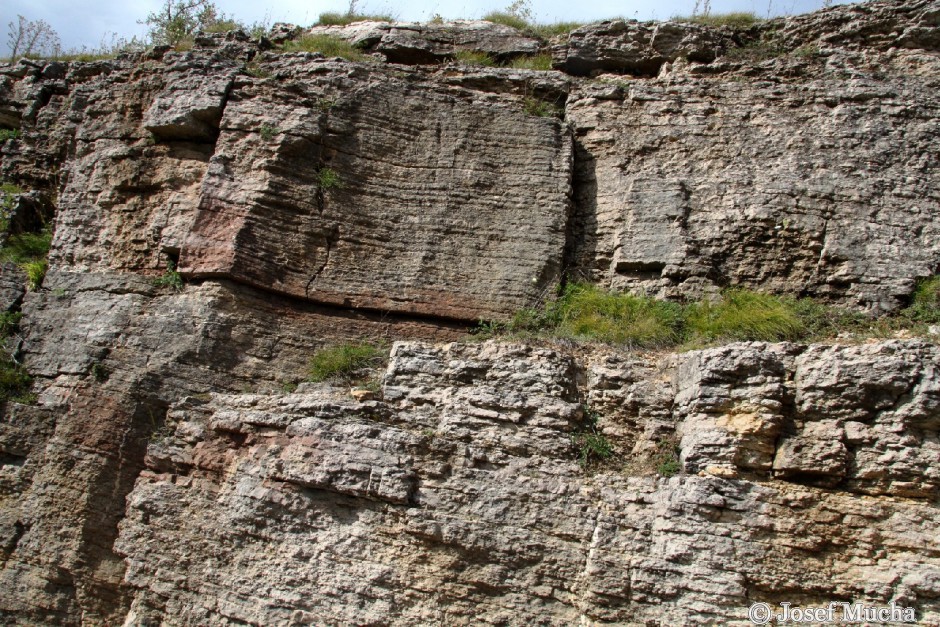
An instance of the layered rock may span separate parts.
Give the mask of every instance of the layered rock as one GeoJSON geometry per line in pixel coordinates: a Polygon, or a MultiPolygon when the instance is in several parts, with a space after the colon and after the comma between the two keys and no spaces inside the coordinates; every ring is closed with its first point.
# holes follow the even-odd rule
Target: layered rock
{"type": "MultiPolygon", "coordinates": [[[[432,64],[452,60],[458,52],[465,51],[488,54],[495,61],[505,62],[517,57],[533,55],[541,51],[542,43],[539,39],[526,35],[511,27],[480,20],[456,20],[445,22],[415,23],[363,21],[341,26],[315,26],[303,31],[308,36],[327,36],[342,39],[363,50],[380,54],[389,62],[413,64],[432,64]]],[[[291,38],[296,37],[300,33],[291,33],[291,38]]]]}
{"type": "MultiPolygon", "coordinates": [[[[727,55],[727,38],[743,49],[769,32],[632,26],[602,39],[603,25],[582,32],[597,52],[651,65],[590,68],[658,77],[599,76],[598,80],[508,68],[420,67],[329,60],[318,54],[278,55],[238,33],[199,36],[190,53],[161,49],[94,64],[22,61],[0,70],[0,125],[22,131],[0,149],[2,174],[37,202],[14,229],[33,230],[56,209],[50,270],[41,287],[27,290],[20,267],[0,266],[1,306],[24,317],[6,346],[34,377],[35,404],[6,401],[0,419],[0,618],[11,624],[103,624],[515,622],[527,615],[546,623],[741,622],[751,601],[823,604],[833,599],[914,606],[924,624],[937,623],[937,348],[921,341],[816,346],[743,344],[682,354],[491,344],[433,344],[460,338],[479,317],[502,319],[545,298],[560,280],[586,277],[605,285],[677,298],[699,297],[731,284],[819,297],[876,312],[903,306],[918,279],[937,272],[937,66],[933,4],[879,2],[781,22],[787,54],[767,58],[727,55]],[[346,389],[301,384],[310,356],[325,346],[362,341],[385,345],[396,344],[379,400],[356,402],[346,389]],[[589,434],[608,439],[616,460],[600,466],[579,446],[589,434]],[[841,35],[829,37],[813,26],[850,16],[841,35]]],[[[448,58],[462,46],[507,58],[530,49],[525,37],[486,26],[447,35],[439,28],[387,25],[377,41],[356,43],[409,63],[448,58]]]]}
{"type": "Polygon", "coordinates": [[[519,96],[490,94],[423,80],[418,75],[401,78],[382,68],[313,61],[287,56],[261,66],[277,80],[239,80],[231,94],[221,123],[222,130],[205,178],[192,230],[183,243],[179,269],[196,277],[224,276],[286,294],[351,307],[470,320],[509,316],[560,280],[570,184],[571,142],[557,118],[528,115],[519,96]]]}
{"type": "MultiPolygon", "coordinates": [[[[508,622],[523,614],[552,625],[576,622],[743,622],[752,602],[823,604],[832,598],[916,607],[923,623],[938,620],[935,499],[936,401],[938,355],[934,345],[895,342],[855,347],[742,344],[676,357],[671,367],[660,362],[620,364],[602,356],[589,366],[556,351],[516,345],[396,345],[384,382],[384,401],[356,402],[335,390],[306,387],[288,396],[212,396],[211,400],[189,399],[169,410],[170,432],[149,446],[148,465],[130,496],[116,547],[128,560],[127,582],[134,588],[130,620],[149,623],[171,615],[180,625],[230,621],[304,623],[326,615],[339,622],[396,624],[508,622]],[[657,408],[682,436],[685,473],[670,479],[624,474],[618,465],[597,473],[580,468],[571,435],[583,425],[582,394],[595,395],[600,381],[608,399],[654,382],[670,390],[657,408]],[[846,445],[847,463],[829,491],[807,486],[811,473],[825,470],[810,451],[795,457],[812,470],[803,475],[772,469],[770,459],[794,460],[792,439],[805,436],[824,415],[830,430],[813,441],[846,445]],[[887,451],[899,449],[900,439],[911,439],[902,449],[921,453],[903,471],[887,451]],[[774,415],[789,436],[777,442],[773,429],[754,426],[774,415]],[[759,450],[748,434],[767,447],[761,460],[738,452],[759,450]]],[[[623,417],[611,416],[607,430],[628,426],[623,417]]],[[[641,442],[620,440],[618,455],[641,442]]]]}
{"type": "Polygon", "coordinates": [[[642,290],[660,296],[700,296],[727,285],[745,285],[771,291],[810,295],[875,311],[895,310],[905,303],[918,277],[932,276],[940,262],[936,222],[931,218],[940,207],[934,182],[938,165],[933,147],[938,137],[934,114],[940,65],[935,57],[899,51],[879,60],[878,70],[860,61],[846,76],[830,72],[783,81],[746,82],[700,77],[678,69],[653,82],[598,81],[576,90],[569,99],[567,117],[577,136],[573,262],[575,273],[620,289],[642,290]]]}

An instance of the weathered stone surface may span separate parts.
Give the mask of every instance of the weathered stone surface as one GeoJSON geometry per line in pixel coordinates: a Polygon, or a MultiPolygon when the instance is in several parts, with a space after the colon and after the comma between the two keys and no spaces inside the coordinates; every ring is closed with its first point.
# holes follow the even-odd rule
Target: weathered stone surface
{"type": "MultiPolygon", "coordinates": [[[[331,61],[314,54],[256,56],[270,41],[250,42],[243,34],[199,35],[193,52],[160,49],[98,63],[22,62],[0,69],[0,125],[22,131],[0,149],[1,177],[57,204],[50,270],[41,288],[22,292],[23,276],[5,267],[3,304],[24,317],[6,346],[34,377],[35,405],[5,402],[0,409],[0,622],[12,624],[428,624],[497,623],[742,624],[752,601],[823,605],[832,600],[912,605],[923,624],[940,624],[938,521],[938,354],[936,344],[911,340],[846,345],[740,344],[686,353],[643,354],[610,347],[432,343],[463,338],[467,322],[481,316],[503,318],[547,293],[562,274],[671,297],[695,297],[731,284],[814,295],[880,312],[905,304],[917,278],[937,273],[937,93],[940,64],[933,49],[934,7],[919,1],[847,7],[782,23],[784,54],[772,58],[665,61],[656,78],[580,77],[507,68],[413,67],[331,61]],[[302,382],[310,356],[324,346],[365,340],[386,345],[395,345],[381,392],[302,382]],[[585,432],[603,435],[616,450],[612,461],[583,468],[577,463],[585,432]],[[839,37],[797,33],[813,20],[853,15],[839,37]],[[152,281],[178,259],[187,271],[181,291],[152,281]],[[565,120],[536,116],[539,100],[564,110],[565,120]],[[344,186],[318,183],[327,167],[344,186]]],[[[699,31],[663,29],[647,50],[619,44],[638,58],[696,43],[699,31]]],[[[454,54],[432,31],[400,30],[401,49],[454,54]]],[[[762,26],[739,40],[770,42],[762,26]]]]}
{"type": "Polygon", "coordinates": [[[656,76],[663,64],[682,57],[694,62],[710,63],[728,46],[732,45],[730,34],[694,24],[663,22],[640,23],[634,20],[613,20],[588,25],[573,30],[567,39],[555,45],[552,50],[554,68],[579,76],[587,76],[593,73],[610,72],[647,76],[656,76]]]}
{"type": "MultiPolygon", "coordinates": [[[[923,622],[937,621],[936,488],[924,494],[928,500],[872,499],[841,489],[829,492],[786,482],[685,474],[667,480],[605,472],[593,476],[578,468],[570,436],[582,415],[577,386],[587,383],[576,360],[552,350],[489,343],[477,346],[396,344],[385,380],[385,401],[360,403],[328,391],[306,391],[285,396],[214,396],[208,401],[185,400],[169,412],[172,434],[149,446],[148,465],[130,496],[116,547],[126,555],[133,599],[128,621],[143,622],[172,618],[181,624],[227,621],[302,622],[325,616],[340,622],[414,624],[512,621],[516,615],[538,616],[546,625],[590,621],[637,624],[646,621],[743,622],[750,602],[792,599],[807,605],[835,597],[884,604],[890,599],[917,607],[923,622]]],[[[731,423],[744,424],[740,408],[747,402],[790,415],[762,395],[768,385],[797,386],[797,398],[825,380],[842,383],[845,394],[827,396],[853,403],[852,391],[873,381],[867,366],[893,354],[891,371],[922,389],[937,385],[935,348],[898,342],[859,347],[812,347],[748,344],[691,354],[680,361],[675,382],[676,427],[690,433],[705,428],[689,411],[727,411],[731,423]],[[784,376],[801,359],[804,375],[784,376]]],[[[660,367],[647,363],[620,372],[635,388],[639,371],[660,379],[660,367]]],[[[723,463],[724,451],[696,449],[705,465],[723,463]]],[[[916,437],[919,427],[895,424],[887,430],[916,437]]],[[[874,421],[887,427],[897,418],[889,410],[874,421]]],[[[612,392],[615,366],[607,359],[607,390],[612,392]]]]}
{"type": "Polygon", "coordinates": [[[727,285],[745,285],[765,290],[815,296],[875,311],[893,310],[905,305],[918,277],[932,276],[940,265],[937,224],[932,218],[940,209],[940,197],[936,192],[938,127],[935,114],[940,73],[938,59],[899,52],[881,59],[878,69],[861,64],[850,78],[832,71],[794,81],[742,83],[740,79],[669,74],[655,81],[587,83],[570,96],[566,114],[577,135],[572,227],[576,234],[571,257],[573,273],[614,286],[664,296],[699,297],[727,285]]]}
{"type": "Polygon", "coordinates": [[[557,118],[527,115],[520,96],[491,94],[398,76],[390,71],[294,57],[281,58],[265,68],[278,76],[278,81],[239,81],[229,97],[216,150],[202,184],[198,214],[181,250],[180,269],[195,277],[224,276],[286,294],[337,305],[468,320],[504,318],[533,301],[560,278],[566,226],[571,155],[570,138],[557,118]]]}
{"type": "Polygon", "coordinates": [[[364,21],[342,26],[315,26],[304,31],[310,35],[326,35],[339,38],[367,51],[382,54],[389,62],[409,64],[431,64],[453,59],[458,50],[488,53],[497,61],[506,61],[516,57],[539,53],[542,44],[539,39],[524,35],[514,28],[481,20],[455,20],[441,23],[417,23],[364,21]]]}

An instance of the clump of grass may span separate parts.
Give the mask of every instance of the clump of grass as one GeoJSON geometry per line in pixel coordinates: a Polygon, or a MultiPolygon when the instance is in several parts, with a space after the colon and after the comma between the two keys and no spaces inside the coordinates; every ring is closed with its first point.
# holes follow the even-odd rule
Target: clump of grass
{"type": "Polygon", "coordinates": [[[552,58],[550,54],[541,54],[532,56],[518,57],[513,59],[508,66],[516,69],[543,70],[552,70],[552,58]]]}
{"type": "Polygon", "coordinates": [[[308,380],[314,382],[320,382],[332,379],[348,382],[355,379],[358,374],[364,369],[376,367],[381,364],[386,354],[385,350],[373,344],[367,343],[347,343],[322,349],[311,358],[309,366],[308,380]]]}
{"type": "Polygon", "coordinates": [[[534,33],[544,38],[549,38],[560,35],[567,35],[572,31],[582,27],[586,23],[578,22],[557,22],[550,24],[538,24],[530,25],[529,30],[534,33]]]}
{"type": "Polygon", "coordinates": [[[8,141],[18,139],[20,135],[20,131],[17,129],[0,129],[0,145],[8,141]]]}
{"type": "Polygon", "coordinates": [[[24,233],[12,236],[8,239],[6,244],[0,251],[0,260],[18,264],[27,276],[29,289],[36,290],[41,286],[48,268],[47,256],[50,248],[52,235],[48,229],[38,233],[24,233]]]}
{"type": "Polygon", "coordinates": [[[528,96],[523,99],[523,109],[526,114],[537,117],[553,117],[560,114],[561,108],[554,104],[528,96]]]}
{"type": "Polygon", "coordinates": [[[359,49],[343,39],[327,35],[304,35],[297,39],[286,42],[281,49],[286,52],[318,52],[327,57],[339,57],[351,61],[363,61],[370,58],[359,49]]]}
{"type": "Polygon", "coordinates": [[[557,320],[556,334],[560,336],[641,347],[662,347],[672,345],[680,341],[683,316],[682,307],[678,304],[630,294],[605,292],[592,285],[582,284],[570,284],[555,305],[555,311],[552,316],[557,320]]]}
{"type": "Polygon", "coordinates": [[[342,188],[343,184],[341,178],[337,172],[330,168],[325,167],[317,170],[316,178],[318,187],[322,190],[327,190],[335,188],[342,188]]]}
{"type": "Polygon", "coordinates": [[[689,333],[694,339],[715,340],[758,340],[769,341],[794,340],[805,336],[807,329],[791,302],[777,296],[741,289],[731,289],[724,292],[721,300],[714,302],[706,301],[689,306],[686,318],[689,333]]]}
{"type": "Polygon", "coordinates": [[[48,261],[44,259],[27,262],[21,265],[27,276],[27,282],[30,290],[36,290],[40,288],[47,272],[48,268],[48,261]]]}
{"type": "Polygon", "coordinates": [[[176,269],[176,267],[173,261],[167,261],[167,269],[163,275],[154,279],[153,284],[157,287],[169,287],[177,291],[182,291],[184,283],[181,275],[176,269]]]}
{"type": "Polygon", "coordinates": [[[210,24],[203,27],[203,31],[207,33],[225,33],[243,28],[241,24],[234,20],[229,19],[225,19],[210,24]]]}
{"type": "Polygon", "coordinates": [[[612,445],[609,441],[603,434],[593,433],[584,433],[573,436],[573,440],[579,451],[579,462],[582,467],[586,467],[593,463],[599,463],[612,457],[614,450],[612,445]]]}
{"type": "Polygon", "coordinates": [[[494,60],[488,53],[470,50],[458,50],[455,54],[455,60],[461,64],[471,66],[482,66],[487,67],[495,65],[494,60]]]}
{"type": "Polygon", "coordinates": [[[902,312],[905,317],[914,322],[930,324],[940,323],[940,275],[923,280],[919,283],[914,293],[911,305],[902,312]]]}
{"type": "Polygon", "coordinates": [[[524,17],[513,12],[505,11],[493,11],[483,16],[483,20],[517,29],[517,30],[524,31],[528,29],[530,24],[524,17]]]}
{"type": "Polygon", "coordinates": [[[315,25],[325,26],[334,25],[347,25],[354,22],[367,21],[394,22],[396,18],[387,14],[361,14],[353,12],[342,13],[336,12],[326,12],[320,14],[318,21],[315,25]]]}
{"type": "Polygon", "coordinates": [[[672,17],[670,21],[696,24],[713,27],[727,26],[733,28],[747,28],[764,21],[751,12],[730,12],[728,13],[710,13],[706,15],[678,16],[672,17]]]}
{"type": "Polygon", "coordinates": [[[13,262],[22,264],[44,258],[49,252],[52,234],[48,229],[38,233],[24,233],[10,237],[0,253],[0,260],[13,262]]]}

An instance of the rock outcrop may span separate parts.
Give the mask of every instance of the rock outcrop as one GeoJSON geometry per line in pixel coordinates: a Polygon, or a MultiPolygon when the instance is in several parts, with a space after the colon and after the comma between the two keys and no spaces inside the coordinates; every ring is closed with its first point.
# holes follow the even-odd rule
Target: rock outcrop
{"type": "Polygon", "coordinates": [[[25,60],[0,68],[0,126],[7,130],[0,151],[4,190],[2,213],[13,234],[54,226],[48,273],[31,287],[17,263],[0,264],[6,373],[30,372],[33,394],[7,395],[0,408],[0,620],[12,624],[515,624],[524,616],[545,624],[744,624],[753,602],[817,606],[833,601],[912,607],[923,624],[940,624],[939,474],[940,374],[936,343],[914,339],[805,345],[741,343],[692,351],[651,353],[539,341],[466,343],[477,320],[504,320],[547,299],[560,282],[579,279],[677,300],[710,295],[731,284],[817,298],[873,314],[906,306],[918,281],[940,271],[938,3],[880,0],[742,28],[605,21],[551,41],[481,22],[419,25],[370,23],[310,30],[281,26],[259,42],[242,33],[201,34],[190,52],[159,48],[92,63],[25,60]],[[351,394],[348,386],[304,383],[309,357],[324,347],[367,341],[392,351],[380,385],[351,394]],[[341,36],[374,56],[365,63],[270,48],[305,33],[341,36]],[[499,62],[546,51],[551,45],[557,71],[467,67],[453,61],[460,50],[485,52],[499,62]],[[596,448],[610,445],[614,456],[599,462],[596,448]]]}

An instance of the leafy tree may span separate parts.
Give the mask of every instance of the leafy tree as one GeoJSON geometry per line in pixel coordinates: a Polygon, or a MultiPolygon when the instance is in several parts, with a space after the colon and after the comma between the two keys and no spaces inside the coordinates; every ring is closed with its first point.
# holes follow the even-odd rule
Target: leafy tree
{"type": "Polygon", "coordinates": [[[45,20],[30,20],[19,14],[16,22],[9,22],[8,45],[11,60],[26,56],[41,55],[56,56],[61,49],[61,42],[58,35],[45,20]]]}

